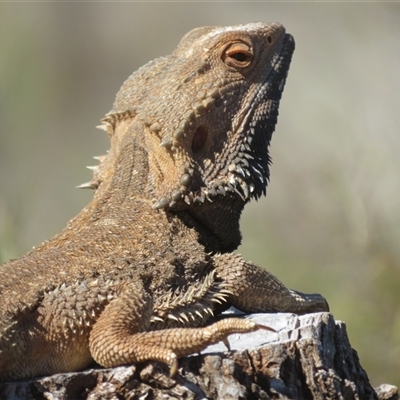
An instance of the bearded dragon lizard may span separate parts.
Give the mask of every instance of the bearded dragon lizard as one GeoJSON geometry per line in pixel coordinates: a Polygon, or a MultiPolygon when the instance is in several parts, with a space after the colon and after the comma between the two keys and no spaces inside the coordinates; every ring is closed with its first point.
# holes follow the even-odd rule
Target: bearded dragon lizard
{"type": "Polygon", "coordinates": [[[173,375],[177,370],[178,358],[201,350],[211,343],[226,339],[230,333],[249,332],[262,327],[248,319],[228,318],[215,322],[212,315],[232,305],[246,312],[291,312],[300,314],[329,310],[326,300],[318,294],[304,294],[287,288],[271,274],[233,252],[241,242],[239,226],[240,215],[246,203],[265,194],[270,172],[268,146],[277,121],[278,108],[294,48],[294,40],[279,23],[252,23],[246,25],[226,27],[201,27],[186,34],[173,54],[150,62],[131,75],[119,91],[112,109],[104,118],[100,127],[108,133],[112,145],[107,155],[97,157],[100,161],[90,182],[80,186],[95,189],[94,198],[58,235],[23,256],[0,266],[0,380],[7,381],[83,369],[94,360],[104,367],[154,360],[168,364],[173,375]]]}

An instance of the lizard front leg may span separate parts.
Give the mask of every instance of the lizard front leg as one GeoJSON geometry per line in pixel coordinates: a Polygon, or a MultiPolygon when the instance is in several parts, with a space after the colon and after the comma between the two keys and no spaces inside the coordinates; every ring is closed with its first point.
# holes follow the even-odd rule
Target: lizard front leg
{"type": "Polygon", "coordinates": [[[229,303],[239,309],[246,312],[290,312],[298,314],[304,314],[312,312],[329,311],[329,307],[327,302],[320,294],[304,294],[300,292],[286,288],[280,281],[267,271],[251,263],[244,260],[240,255],[230,254],[219,254],[214,257],[215,266],[218,277],[223,280],[232,293],[228,300],[229,303]]]}
{"type": "Polygon", "coordinates": [[[95,361],[105,367],[113,367],[118,365],[136,363],[151,360],[160,361],[169,365],[171,376],[175,374],[178,366],[177,359],[202,350],[211,344],[222,341],[226,344],[226,337],[233,333],[251,332],[257,329],[272,329],[260,326],[251,320],[232,318],[222,320],[205,327],[191,328],[176,328],[147,331],[153,310],[152,298],[137,286],[127,285],[105,308],[94,325],[90,335],[89,344],[91,354],[95,361]]]}

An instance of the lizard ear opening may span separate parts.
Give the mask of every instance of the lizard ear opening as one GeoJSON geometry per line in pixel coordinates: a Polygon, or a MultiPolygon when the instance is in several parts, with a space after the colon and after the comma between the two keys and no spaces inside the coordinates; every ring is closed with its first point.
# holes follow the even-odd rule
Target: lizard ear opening
{"type": "Polygon", "coordinates": [[[196,153],[201,150],[204,146],[207,140],[208,136],[208,129],[206,126],[202,125],[198,127],[193,136],[191,148],[193,153],[196,153]]]}

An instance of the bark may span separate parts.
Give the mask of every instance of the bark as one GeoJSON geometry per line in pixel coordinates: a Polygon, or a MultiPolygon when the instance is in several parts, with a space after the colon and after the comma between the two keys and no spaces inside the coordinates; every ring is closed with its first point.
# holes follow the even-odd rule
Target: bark
{"type": "Polygon", "coordinates": [[[148,363],[136,366],[124,366],[111,369],[96,368],[74,373],[68,373],[22,382],[0,383],[0,398],[7,400],[30,399],[65,400],[178,399],[356,399],[364,400],[373,399],[395,400],[399,398],[397,388],[390,385],[381,385],[376,391],[371,387],[366,373],[360,365],[356,351],[351,348],[344,323],[336,320],[328,313],[317,313],[300,316],[289,314],[260,314],[249,316],[260,324],[272,327],[278,333],[272,333],[262,330],[244,335],[232,335],[229,339],[232,351],[227,351],[222,344],[210,346],[201,355],[181,358],[179,372],[174,378],[170,378],[167,367],[158,363],[148,363]]]}

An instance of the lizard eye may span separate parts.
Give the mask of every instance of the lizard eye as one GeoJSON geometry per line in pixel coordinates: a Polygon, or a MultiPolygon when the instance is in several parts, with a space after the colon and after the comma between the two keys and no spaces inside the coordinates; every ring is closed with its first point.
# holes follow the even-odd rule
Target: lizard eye
{"type": "Polygon", "coordinates": [[[244,43],[234,43],[227,47],[224,51],[222,55],[222,59],[225,63],[227,65],[231,67],[238,68],[238,69],[247,67],[252,62],[254,54],[250,46],[244,43]]]}

